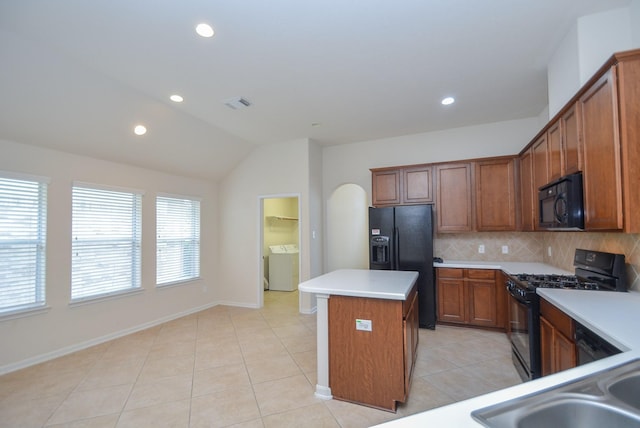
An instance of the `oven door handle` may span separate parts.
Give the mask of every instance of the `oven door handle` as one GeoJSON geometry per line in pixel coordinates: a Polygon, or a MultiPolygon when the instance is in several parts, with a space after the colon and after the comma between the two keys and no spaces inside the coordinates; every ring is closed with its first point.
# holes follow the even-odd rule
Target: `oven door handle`
{"type": "Polygon", "coordinates": [[[506,287],[507,290],[510,296],[512,297],[518,302],[524,305],[528,305],[530,303],[527,299],[520,295],[514,293],[514,290],[518,288],[515,285],[511,284],[510,286],[509,282],[506,287]]]}

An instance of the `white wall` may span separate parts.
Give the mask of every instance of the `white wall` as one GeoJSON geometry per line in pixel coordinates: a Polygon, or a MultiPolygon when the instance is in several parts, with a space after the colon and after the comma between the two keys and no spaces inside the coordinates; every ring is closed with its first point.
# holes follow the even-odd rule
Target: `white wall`
{"type": "Polygon", "coordinates": [[[640,47],[640,0],[632,0],[632,1],[629,7],[630,9],[630,17],[632,33],[632,44],[634,48],[640,47]]]}
{"type": "Polygon", "coordinates": [[[263,196],[289,194],[300,195],[301,216],[299,222],[301,233],[300,249],[301,253],[300,281],[309,280],[312,252],[310,237],[311,208],[309,153],[313,145],[308,139],[300,139],[295,141],[258,147],[220,183],[220,237],[221,301],[238,306],[257,307],[261,304],[262,280],[259,269],[259,250],[260,242],[259,229],[260,215],[259,198],[263,196]]]}
{"type": "MultiPolygon", "coordinates": [[[[304,261],[309,264],[309,279],[323,274],[323,256],[324,234],[323,222],[324,217],[323,180],[322,148],[317,144],[310,140],[308,157],[309,167],[309,221],[308,228],[304,237],[309,238],[308,253],[308,259],[304,261]]],[[[316,309],[316,299],[315,295],[304,293],[300,293],[300,306],[303,311],[308,313],[316,309]]]]}
{"type": "Polygon", "coordinates": [[[557,48],[548,65],[548,86],[549,114],[552,118],[569,100],[594,74],[613,53],[640,47],[640,0],[633,0],[629,7],[616,9],[582,17],[577,20],[576,24],[569,32],[557,48]]]}
{"type": "Polygon", "coordinates": [[[577,23],[578,31],[579,62],[580,76],[580,86],[587,82],[609,57],[616,52],[632,49],[630,8],[620,8],[579,18],[577,23]]]}
{"type": "Polygon", "coordinates": [[[47,312],[13,319],[0,320],[0,373],[10,371],[126,333],[214,305],[217,299],[217,187],[209,182],[162,173],[7,141],[0,140],[0,170],[49,177],[48,196],[46,280],[47,312]],[[70,307],[71,249],[71,187],[74,180],[143,190],[142,221],[142,293],[78,306],[70,307]],[[155,197],[158,192],[201,197],[201,279],[170,288],[156,289],[155,281],[155,197]]]}
{"type": "Polygon", "coordinates": [[[547,117],[541,128],[573,97],[580,87],[580,78],[578,38],[578,29],[577,24],[574,24],[554,53],[547,67],[548,93],[548,106],[547,117]]]}

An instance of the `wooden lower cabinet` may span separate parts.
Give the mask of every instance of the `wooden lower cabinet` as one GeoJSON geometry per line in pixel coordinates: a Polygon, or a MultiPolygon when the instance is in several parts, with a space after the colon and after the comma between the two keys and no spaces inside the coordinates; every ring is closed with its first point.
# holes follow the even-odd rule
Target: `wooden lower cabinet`
{"type": "Polygon", "coordinates": [[[437,317],[439,322],[460,323],[465,324],[467,318],[465,312],[466,302],[464,288],[465,288],[464,275],[464,269],[437,268],[436,273],[437,305],[438,312],[437,317]]]}
{"type": "Polygon", "coordinates": [[[397,402],[404,402],[408,396],[418,343],[418,307],[417,290],[415,286],[405,301],[331,295],[328,307],[329,329],[329,384],[334,398],[392,411],[396,410],[397,402]],[[371,331],[356,328],[359,320],[370,321],[371,331]]]}
{"type": "MultiPolygon", "coordinates": [[[[497,323],[496,288],[495,279],[487,280],[479,280],[469,278],[466,284],[468,311],[468,324],[477,326],[496,327],[497,323]]],[[[493,274],[493,271],[487,271],[493,274]]]]}
{"type": "Polygon", "coordinates": [[[502,281],[498,275],[499,271],[488,269],[473,269],[437,268],[436,275],[438,322],[451,323],[483,327],[499,328],[504,329],[506,320],[506,301],[505,296],[499,288],[502,281]]]}
{"type": "Polygon", "coordinates": [[[568,369],[576,366],[576,347],[573,339],[574,335],[574,322],[569,316],[542,298],[540,304],[541,369],[542,376],[544,376],[568,369]]]}

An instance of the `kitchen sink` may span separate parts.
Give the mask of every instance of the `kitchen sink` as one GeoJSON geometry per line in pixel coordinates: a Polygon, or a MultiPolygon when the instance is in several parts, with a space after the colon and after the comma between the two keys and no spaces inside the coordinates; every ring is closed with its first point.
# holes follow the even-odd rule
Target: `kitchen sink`
{"type": "Polygon", "coordinates": [[[572,397],[564,397],[530,410],[515,422],[517,428],[529,428],[552,427],[556,428],[575,427],[585,428],[596,427],[605,427],[609,428],[616,427],[640,427],[640,415],[621,410],[614,406],[600,402],[572,397]]]}
{"type": "Polygon", "coordinates": [[[608,370],[603,371],[526,396],[507,401],[472,412],[472,417],[487,427],[494,428],[514,428],[552,427],[556,428],[573,427],[589,428],[594,427],[610,427],[640,428],[640,358],[608,370]]]}
{"type": "Polygon", "coordinates": [[[635,373],[614,381],[608,387],[608,392],[617,399],[620,400],[636,409],[640,410],[640,373],[635,373]]]}

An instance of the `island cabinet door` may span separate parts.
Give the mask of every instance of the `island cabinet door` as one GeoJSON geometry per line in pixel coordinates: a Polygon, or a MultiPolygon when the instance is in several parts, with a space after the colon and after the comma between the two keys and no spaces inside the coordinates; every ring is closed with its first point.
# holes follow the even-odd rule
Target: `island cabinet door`
{"type": "Polygon", "coordinates": [[[395,411],[397,401],[405,401],[405,373],[404,354],[403,301],[341,296],[331,296],[329,300],[328,314],[329,322],[329,385],[334,398],[388,410],[395,411]]]}

